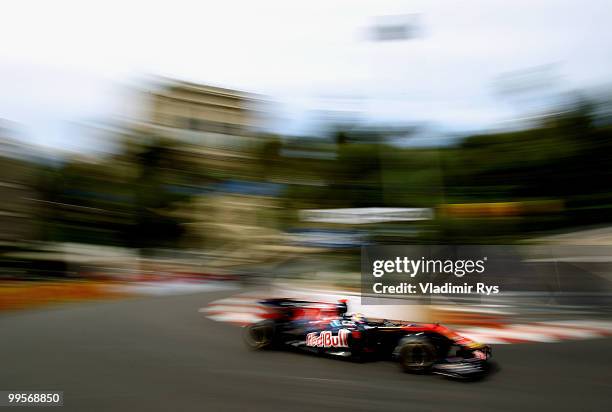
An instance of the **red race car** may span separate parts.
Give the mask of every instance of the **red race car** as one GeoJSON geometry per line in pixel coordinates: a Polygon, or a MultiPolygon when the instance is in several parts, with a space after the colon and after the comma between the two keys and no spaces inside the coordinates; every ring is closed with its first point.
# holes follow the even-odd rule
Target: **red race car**
{"type": "Polygon", "coordinates": [[[302,351],[334,357],[341,357],[362,361],[388,359],[397,361],[405,372],[418,373],[434,373],[456,378],[478,378],[484,376],[490,369],[491,348],[462,336],[447,327],[437,324],[426,324],[368,319],[359,314],[347,315],[347,306],[345,301],[333,304],[285,299],[270,299],[259,302],[267,309],[263,321],[244,327],[244,340],[251,349],[292,348],[302,351]]]}

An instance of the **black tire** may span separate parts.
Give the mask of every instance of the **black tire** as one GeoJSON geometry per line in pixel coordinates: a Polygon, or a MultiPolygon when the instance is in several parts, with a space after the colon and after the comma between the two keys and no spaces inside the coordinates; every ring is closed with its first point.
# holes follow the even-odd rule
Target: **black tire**
{"type": "Polygon", "coordinates": [[[256,350],[271,348],[274,343],[275,326],[273,322],[268,320],[264,320],[254,324],[244,327],[243,334],[244,343],[251,349],[256,350]]]}
{"type": "Polygon", "coordinates": [[[423,337],[407,337],[402,339],[398,345],[396,352],[398,355],[398,359],[400,366],[404,372],[411,373],[424,373],[429,371],[433,365],[436,359],[436,350],[429,340],[423,337]]]}

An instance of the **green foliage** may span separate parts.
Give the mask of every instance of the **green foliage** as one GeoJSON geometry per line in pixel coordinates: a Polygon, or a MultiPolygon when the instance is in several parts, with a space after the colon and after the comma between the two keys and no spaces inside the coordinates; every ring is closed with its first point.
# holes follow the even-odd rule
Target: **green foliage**
{"type": "Polygon", "coordinates": [[[609,113],[589,102],[578,100],[545,118],[533,127],[522,131],[469,136],[461,140],[454,146],[431,149],[394,147],[385,142],[385,133],[374,131],[337,130],[333,137],[336,147],[328,148],[336,154],[336,161],[311,161],[310,167],[321,170],[320,179],[326,185],[315,188],[293,188],[289,193],[293,205],[316,207],[363,207],[367,206],[434,207],[447,203],[478,203],[523,201],[547,199],[561,201],[564,206],[563,212],[551,211],[540,215],[517,218],[437,220],[440,239],[458,238],[464,240],[507,239],[528,233],[557,228],[562,226],[609,222],[612,218],[612,129],[608,118],[602,119],[599,113],[609,113]]]}

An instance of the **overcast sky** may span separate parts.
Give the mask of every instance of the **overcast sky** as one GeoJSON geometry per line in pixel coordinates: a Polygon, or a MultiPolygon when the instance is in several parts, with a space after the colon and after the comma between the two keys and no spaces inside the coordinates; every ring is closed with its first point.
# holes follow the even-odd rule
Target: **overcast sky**
{"type": "Polygon", "coordinates": [[[366,121],[426,122],[448,130],[473,130],[494,128],[518,115],[517,104],[495,93],[496,79],[503,74],[540,67],[541,76],[553,79],[549,90],[570,90],[608,84],[612,70],[612,29],[612,6],[609,0],[440,0],[410,1],[395,0],[223,1],[35,1],[23,0],[5,4],[0,15],[0,117],[22,123],[26,139],[51,147],[84,150],[96,143],[79,137],[69,123],[106,117],[124,110],[128,100],[117,84],[133,81],[143,75],[161,75],[261,93],[279,103],[275,127],[293,133],[305,131],[316,110],[345,110],[359,112],[366,121]],[[378,16],[416,13],[421,35],[408,41],[374,42],[366,35],[378,16]]]}

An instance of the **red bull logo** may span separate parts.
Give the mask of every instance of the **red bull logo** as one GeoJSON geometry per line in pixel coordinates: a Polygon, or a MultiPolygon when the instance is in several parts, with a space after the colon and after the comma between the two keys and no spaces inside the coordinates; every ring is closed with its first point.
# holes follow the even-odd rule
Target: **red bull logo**
{"type": "Polygon", "coordinates": [[[331,331],[324,331],[319,333],[315,332],[307,334],[306,339],[306,345],[312,347],[348,347],[348,338],[350,331],[346,329],[340,329],[337,336],[334,336],[331,331]]]}

